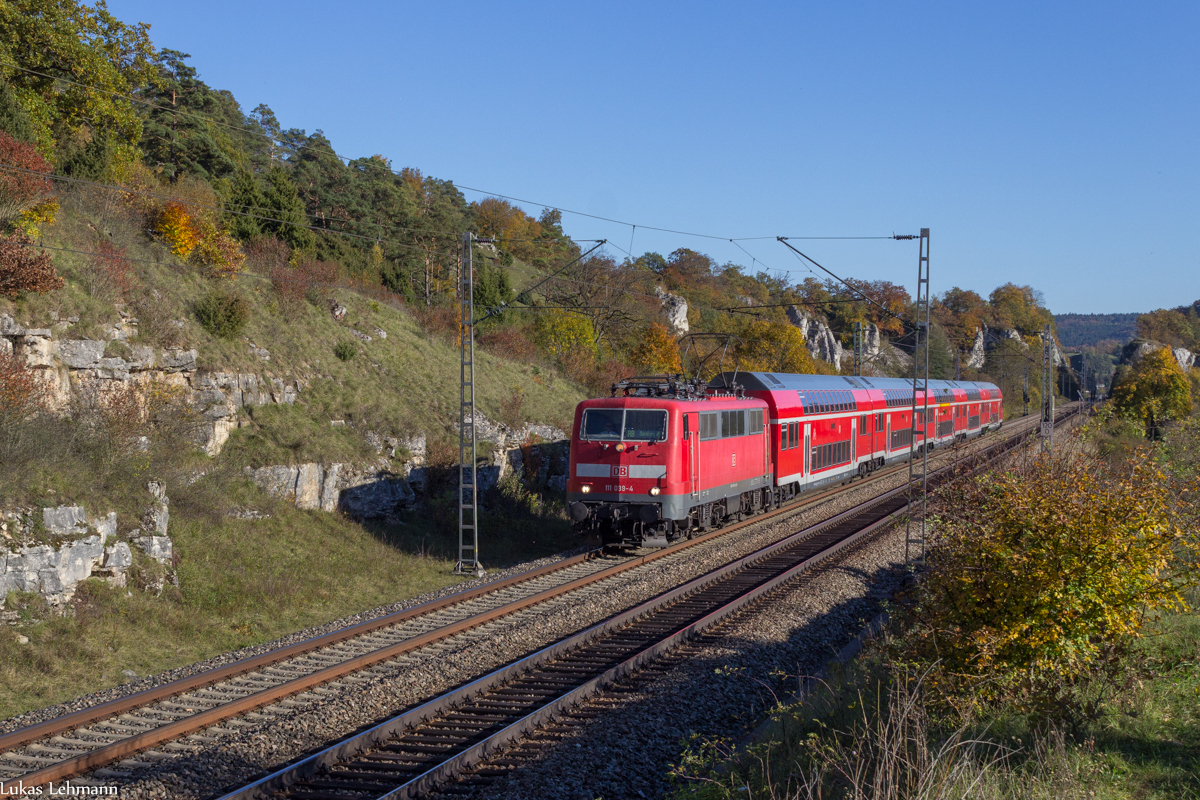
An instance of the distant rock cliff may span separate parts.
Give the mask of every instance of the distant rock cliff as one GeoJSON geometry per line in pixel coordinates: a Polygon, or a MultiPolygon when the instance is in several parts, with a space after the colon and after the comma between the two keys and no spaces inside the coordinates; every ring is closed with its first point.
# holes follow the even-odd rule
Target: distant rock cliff
{"type": "MultiPolygon", "coordinates": [[[[794,305],[788,307],[786,313],[791,324],[800,329],[811,357],[827,362],[840,372],[844,348],[825,322],[812,317],[794,305]]],[[[875,331],[876,351],[878,351],[878,330],[875,331]]]]}
{"type": "MultiPolygon", "coordinates": [[[[1161,343],[1144,339],[1136,338],[1126,344],[1122,350],[1120,364],[1134,365],[1149,353],[1169,346],[1161,343]]],[[[1196,366],[1197,360],[1197,354],[1185,348],[1169,348],[1181,369],[1186,370],[1196,366]]]]}

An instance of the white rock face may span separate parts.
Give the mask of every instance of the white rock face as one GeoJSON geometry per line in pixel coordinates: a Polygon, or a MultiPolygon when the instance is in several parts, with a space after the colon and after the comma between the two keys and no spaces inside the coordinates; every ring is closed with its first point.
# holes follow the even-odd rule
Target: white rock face
{"type": "Polygon", "coordinates": [[[661,302],[668,326],[677,335],[689,333],[689,325],[687,317],[688,308],[686,300],[681,296],[670,293],[660,286],[655,288],[655,292],[661,302]]]}
{"type": "MultiPolygon", "coordinates": [[[[80,538],[54,546],[43,544],[20,547],[8,551],[0,550],[0,598],[4,598],[9,591],[36,592],[57,607],[67,602],[73,597],[79,582],[91,576],[101,565],[105,557],[104,539],[115,529],[116,517],[115,512],[97,521],[97,532],[90,534],[87,516],[81,507],[62,506],[42,509],[42,516],[46,531],[54,536],[79,536],[80,538]]],[[[28,525],[17,525],[24,530],[28,530],[28,525]]]]}
{"type": "MultiPolygon", "coordinates": [[[[811,356],[830,363],[839,373],[843,354],[843,347],[838,339],[823,321],[812,318],[795,306],[789,306],[786,313],[790,322],[801,331],[811,356]]],[[[878,332],[876,328],[876,346],[878,349],[878,332]]]]}
{"type": "Polygon", "coordinates": [[[169,522],[169,499],[166,495],[164,486],[159,481],[152,481],[147,485],[154,501],[143,516],[142,529],[154,535],[166,536],[169,522]]]}
{"type": "Polygon", "coordinates": [[[341,510],[358,519],[387,517],[414,504],[415,494],[404,476],[393,474],[385,468],[356,468],[351,464],[336,463],[330,464],[306,463],[292,466],[269,466],[256,469],[247,468],[247,474],[262,489],[275,496],[290,500],[301,509],[332,512],[341,510]]]}
{"type": "Polygon", "coordinates": [[[132,540],[145,554],[163,564],[170,565],[173,555],[173,543],[169,536],[144,535],[135,537],[132,540]]]}
{"type": "Polygon", "coordinates": [[[870,324],[863,329],[864,359],[876,357],[881,351],[881,338],[880,331],[877,325],[870,324]]]}
{"type": "MultiPolygon", "coordinates": [[[[377,465],[327,464],[312,463],[246,468],[246,473],[258,486],[272,495],[286,499],[303,509],[331,512],[340,511],[356,519],[385,518],[417,505],[428,488],[429,470],[426,466],[426,437],[420,433],[404,440],[388,438],[387,443],[392,456],[403,446],[411,458],[396,470],[385,456],[377,465]]],[[[567,433],[549,425],[529,423],[516,430],[488,419],[480,412],[476,426],[477,441],[491,449],[489,463],[477,467],[479,492],[488,492],[513,469],[519,470],[537,486],[555,486],[554,477],[567,474],[567,433]],[[534,474],[526,475],[526,451],[530,460],[529,466],[534,474]]],[[[377,451],[383,452],[384,438],[374,435],[378,443],[377,451]]]]}
{"type": "Polygon", "coordinates": [[[59,506],[42,509],[43,524],[48,534],[52,536],[67,536],[80,534],[86,530],[87,522],[87,516],[85,510],[78,506],[59,506]]]}
{"type": "MultiPolygon", "coordinates": [[[[1151,352],[1164,348],[1166,345],[1152,341],[1136,339],[1125,345],[1121,355],[1121,363],[1133,365],[1139,362],[1143,357],[1151,352]]],[[[1185,348],[1168,348],[1181,368],[1185,371],[1197,365],[1197,354],[1185,348]]]]}
{"type": "MultiPolygon", "coordinates": [[[[36,592],[57,608],[72,600],[80,582],[89,578],[102,578],[116,586],[126,586],[127,569],[134,563],[128,542],[121,541],[106,545],[107,541],[117,533],[117,514],[113,512],[90,519],[82,506],[64,506],[0,513],[3,537],[0,547],[0,604],[9,591],[36,592]],[[69,539],[58,544],[20,544],[17,538],[28,538],[35,528],[33,521],[40,515],[44,531],[56,539],[69,539]]],[[[151,557],[170,565],[174,546],[167,533],[169,499],[162,484],[153,480],[147,487],[153,500],[142,521],[143,529],[130,532],[131,540],[151,557]]]]}
{"type": "MultiPolygon", "coordinates": [[[[272,403],[289,404],[294,402],[301,388],[300,382],[272,376],[223,373],[199,374],[197,368],[198,351],[179,348],[155,349],[126,342],[136,331],[136,320],[123,320],[103,326],[107,339],[56,339],[53,330],[26,328],[18,325],[10,315],[0,313],[0,354],[9,354],[21,359],[42,385],[47,408],[55,414],[69,413],[72,397],[93,392],[102,395],[117,382],[145,391],[153,384],[171,386],[187,391],[204,419],[197,443],[211,456],[217,456],[233,429],[238,426],[238,408],[272,403]],[[122,341],[131,353],[128,358],[109,358],[104,355],[108,341],[122,341]]],[[[250,343],[253,353],[265,362],[271,357],[267,351],[250,343]]],[[[58,327],[67,330],[67,323],[59,323],[58,327]]]]}
{"type": "Polygon", "coordinates": [[[971,369],[980,370],[984,367],[986,360],[985,333],[985,328],[981,329],[976,329],[974,340],[967,359],[966,365],[971,369]]]}

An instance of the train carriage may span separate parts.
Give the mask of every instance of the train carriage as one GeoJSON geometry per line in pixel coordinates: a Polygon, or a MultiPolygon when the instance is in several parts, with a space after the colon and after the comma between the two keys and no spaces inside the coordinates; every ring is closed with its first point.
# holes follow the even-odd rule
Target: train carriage
{"type": "Polygon", "coordinates": [[[567,495],[569,511],[578,532],[597,531],[606,543],[657,546],[791,500],[804,492],[846,481],[923,451],[984,434],[1002,423],[1001,393],[993,384],[967,381],[930,381],[924,394],[918,393],[914,426],[912,381],[898,379],[728,371],[704,385],[669,377],[636,378],[613,385],[613,397],[585,401],[577,408],[572,435],[567,495]]]}

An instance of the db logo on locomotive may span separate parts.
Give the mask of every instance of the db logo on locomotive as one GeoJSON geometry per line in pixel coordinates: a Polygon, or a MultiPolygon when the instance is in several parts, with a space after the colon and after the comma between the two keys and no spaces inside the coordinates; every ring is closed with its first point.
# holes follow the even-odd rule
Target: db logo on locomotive
{"type": "Polygon", "coordinates": [[[613,466],[612,468],[611,477],[629,477],[629,466],[613,466]]]}

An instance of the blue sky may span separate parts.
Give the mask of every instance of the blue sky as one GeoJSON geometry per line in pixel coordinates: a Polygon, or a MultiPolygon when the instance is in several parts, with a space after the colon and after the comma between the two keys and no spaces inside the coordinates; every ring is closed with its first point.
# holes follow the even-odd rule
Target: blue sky
{"type": "MultiPolygon", "coordinates": [[[[802,279],[810,273],[773,236],[880,236],[931,228],[931,282],[935,294],[956,285],[986,294],[1004,281],[1035,286],[1055,313],[1143,311],[1200,300],[1200,46],[1200,3],[735,3],[234,2],[174,3],[110,0],[109,9],[124,21],[149,21],[155,45],[185,51],[208,84],[232,91],[246,111],[267,102],[285,127],[323,130],[343,155],[382,155],[456,184],[533,201],[523,207],[535,216],[547,204],[638,224],[632,228],[566,213],[563,227],[576,238],[605,238],[636,253],[690,247],[717,258],[802,279]],[[650,226],[709,234],[710,239],[648,231],[650,226]],[[739,244],[730,237],[770,237],[739,244]]],[[[917,256],[915,242],[810,240],[797,246],[841,275],[914,285],[917,256]]]]}

